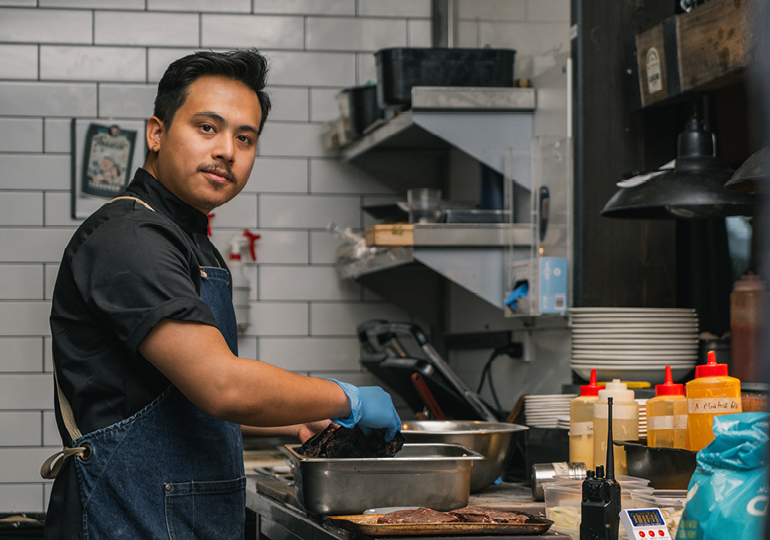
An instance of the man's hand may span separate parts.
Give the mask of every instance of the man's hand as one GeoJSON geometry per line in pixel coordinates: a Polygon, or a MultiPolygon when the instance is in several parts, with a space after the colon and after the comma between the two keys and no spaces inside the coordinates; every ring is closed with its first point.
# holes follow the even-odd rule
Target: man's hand
{"type": "Polygon", "coordinates": [[[325,420],[321,421],[313,422],[305,424],[298,425],[297,438],[303,443],[309,439],[313,436],[322,431],[331,424],[331,420],[325,420]]]}
{"type": "Polygon", "coordinates": [[[335,418],[331,421],[349,429],[358,424],[365,435],[370,433],[372,429],[386,428],[385,440],[390,442],[401,427],[401,421],[392,402],[390,395],[381,388],[376,386],[366,387],[358,387],[332,379],[328,379],[341,386],[350,400],[351,414],[348,418],[335,418]]]}

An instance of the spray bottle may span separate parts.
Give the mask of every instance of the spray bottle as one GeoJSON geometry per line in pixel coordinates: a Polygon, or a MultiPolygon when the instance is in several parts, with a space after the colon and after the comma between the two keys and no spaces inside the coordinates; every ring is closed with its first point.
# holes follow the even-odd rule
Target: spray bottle
{"type": "Polygon", "coordinates": [[[229,257],[228,264],[232,278],[232,290],[233,302],[238,330],[240,332],[244,331],[249,325],[250,303],[249,305],[251,284],[245,276],[242,259],[242,253],[244,249],[248,247],[250,257],[252,261],[256,261],[255,246],[256,240],[260,238],[260,234],[255,234],[245,228],[243,232],[232,237],[229,242],[229,257]]]}

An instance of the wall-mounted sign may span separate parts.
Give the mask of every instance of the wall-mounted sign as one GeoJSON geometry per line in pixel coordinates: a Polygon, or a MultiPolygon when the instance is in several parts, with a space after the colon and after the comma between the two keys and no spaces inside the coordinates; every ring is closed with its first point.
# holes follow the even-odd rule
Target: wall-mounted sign
{"type": "Polygon", "coordinates": [[[112,122],[106,119],[72,119],[71,127],[72,145],[72,218],[79,219],[87,217],[103,204],[123,191],[144,159],[145,121],[112,122]]]}

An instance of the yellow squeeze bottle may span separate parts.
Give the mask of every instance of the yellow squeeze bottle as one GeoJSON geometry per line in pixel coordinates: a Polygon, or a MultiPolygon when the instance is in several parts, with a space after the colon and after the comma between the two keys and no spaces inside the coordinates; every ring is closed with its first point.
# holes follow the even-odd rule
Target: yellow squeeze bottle
{"type": "Polygon", "coordinates": [[[686,389],[688,408],[688,442],[687,449],[694,451],[699,451],[715,439],[712,426],[714,416],[737,413],[742,412],[740,379],[728,376],[727,364],[717,364],[714,350],[708,352],[708,364],[696,366],[695,378],[686,384],[686,389]]]}
{"type": "Polygon", "coordinates": [[[584,462],[587,470],[594,470],[593,414],[593,405],[598,399],[598,392],[604,385],[596,385],[596,370],[592,368],[589,384],[580,386],[580,395],[570,401],[570,417],[569,458],[570,462],[584,462]]]}
{"type": "Polygon", "coordinates": [[[679,448],[684,449],[687,445],[687,399],[684,395],[684,388],[682,384],[674,384],[670,366],[666,366],[666,376],[665,383],[655,386],[656,396],[648,400],[646,404],[648,446],[653,447],[679,448]]]}

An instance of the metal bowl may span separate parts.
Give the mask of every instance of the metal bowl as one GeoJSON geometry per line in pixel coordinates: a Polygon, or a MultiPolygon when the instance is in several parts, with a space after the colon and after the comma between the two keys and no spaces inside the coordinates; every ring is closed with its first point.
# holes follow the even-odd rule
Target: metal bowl
{"type": "Polygon", "coordinates": [[[471,471],[470,492],[475,493],[490,485],[501,476],[510,462],[514,446],[511,442],[515,433],[527,431],[528,427],[515,424],[496,422],[470,421],[409,421],[403,422],[401,430],[409,443],[441,443],[458,444],[481,454],[487,459],[475,462],[471,471]]]}

